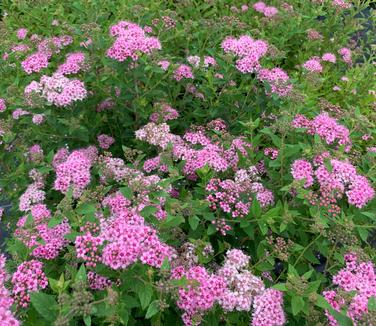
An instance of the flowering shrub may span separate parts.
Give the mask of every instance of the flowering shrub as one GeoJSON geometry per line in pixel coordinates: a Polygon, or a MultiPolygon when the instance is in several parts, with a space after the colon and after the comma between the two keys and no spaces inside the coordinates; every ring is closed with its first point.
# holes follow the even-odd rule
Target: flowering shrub
{"type": "Polygon", "coordinates": [[[196,325],[278,326],[285,325],[376,325],[375,257],[376,235],[376,199],[375,65],[372,50],[358,35],[372,43],[375,35],[368,32],[364,14],[373,14],[369,1],[326,0],[214,1],[49,1],[5,2],[1,6],[0,66],[2,73],[0,96],[0,229],[6,231],[6,239],[0,238],[0,325],[196,325]]]}

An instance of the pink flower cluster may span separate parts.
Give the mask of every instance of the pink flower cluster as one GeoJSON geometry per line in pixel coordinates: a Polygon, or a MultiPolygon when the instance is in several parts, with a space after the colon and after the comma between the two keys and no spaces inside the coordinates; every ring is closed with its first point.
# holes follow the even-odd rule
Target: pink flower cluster
{"type": "Polygon", "coordinates": [[[310,59],[303,64],[303,67],[310,72],[317,73],[321,73],[323,70],[323,68],[320,62],[320,58],[316,57],[314,57],[310,59]]]}
{"type": "Polygon", "coordinates": [[[34,114],[32,118],[32,122],[36,125],[39,125],[43,123],[44,119],[44,114],[34,114]]]}
{"type": "Polygon", "coordinates": [[[97,263],[101,261],[101,258],[99,250],[104,240],[100,237],[91,236],[93,235],[89,232],[81,236],[77,236],[75,241],[75,245],[77,258],[84,260],[87,266],[92,267],[96,267],[97,263]]]}
{"type": "MultiPolygon", "coordinates": [[[[340,309],[344,307],[348,308],[347,315],[351,318],[356,326],[368,313],[368,299],[376,295],[376,278],[375,267],[372,262],[358,262],[356,255],[352,254],[345,255],[346,267],[340,270],[333,278],[333,284],[337,285],[338,289],[324,291],[323,294],[326,299],[335,310],[340,311],[340,309]],[[349,304],[339,293],[343,291],[348,292],[354,292],[354,293],[349,304]]],[[[327,310],[326,312],[330,326],[337,326],[339,325],[332,315],[327,310]]]]}
{"type": "Polygon", "coordinates": [[[59,53],[61,48],[68,45],[72,43],[73,41],[72,37],[66,35],[59,37],[54,37],[50,39],[46,39],[42,41],[38,44],[38,51],[28,56],[25,60],[21,62],[21,66],[28,75],[34,72],[38,72],[42,69],[48,67],[48,61],[54,53],[59,53]]]}
{"type": "Polygon", "coordinates": [[[9,291],[5,288],[5,283],[7,280],[7,275],[5,270],[5,266],[6,258],[2,253],[0,256],[0,320],[2,326],[19,326],[20,324],[18,320],[16,320],[11,310],[11,307],[13,303],[13,300],[9,291]]]}
{"type": "Polygon", "coordinates": [[[90,182],[90,170],[95,161],[97,157],[97,149],[93,146],[84,149],[78,150],[72,152],[66,159],[66,160],[60,163],[55,167],[56,177],[54,184],[54,189],[59,191],[65,194],[71,186],[73,189],[73,197],[78,198],[82,192],[90,182]]]}
{"type": "Polygon", "coordinates": [[[310,187],[314,182],[314,176],[320,185],[320,191],[324,196],[328,196],[331,194],[340,199],[345,193],[349,204],[361,208],[365,206],[368,202],[374,198],[375,192],[366,177],[357,174],[356,169],[353,165],[347,162],[334,159],[330,159],[330,163],[332,167],[332,171],[329,171],[324,164],[319,164],[316,170],[313,170],[311,163],[305,160],[298,160],[293,163],[291,172],[295,180],[305,180],[305,187],[310,187]]]}
{"type": "Polygon", "coordinates": [[[155,105],[156,112],[153,112],[150,116],[149,120],[152,122],[157,123],[167,122],[168,121],[178,119],[179,115],[178,111],[173,108],[169,105],[165,103],[157,103],[159,104],[155,105]]]}
{"type": "Polygon", "coordinates": [[[352,63],[352,53],[350,49],[348,48],[341,48],[338,52],[342,57],[343,61],[349,65],[353,64],[352,63]]]}
{"type": "Polygon", "coordinates": [[[33,54],[32,54],[25,59],[25,60],[21,62],[22,67],[27,74],[30,74],[34,72],[38,72],[42,70],[43,68],[47,68],[49,63],[49,56],[45,53],[41,52],[37,52],[33,54]]]}
{"type": "Polygon", "coordinates": [[[267,6],[264,2],[260,1],[258,2],[257,2],[253,5],[253,9],[260,13],[263,13],[265,17],[266,17],[270,18],[274,16],[278,13],[278,9],[274,7],[270,6],[267,6]]]}
{"type": "Polygon", "coordinates": [[[332,0],[332,4],[333,6],[338,8],[341,9],[348,9],[352,7],[352,6],[351,2],[347,2],[346,0],[332,0]]]}
{"type": "Polygon", "coordinates": [[[170,143],[172,147],[172,154],[175,159],[185,161],[183,171],[190,179],[194,180],[197,178],[196,171],[202,168],[206,165],[218,172],[223,172],[230,168],[235,169],[239,160],[239,152],[244,156],[248,155],[247,150],[252,146],[241,138],[236,138],[232,140],[231,145],[226,149],[219,141],[213,142],[210,137],[206,135],[205,130],[211,130],[210,122],[206,127],[199,127],[195,130],[189,131],[182,137],[170,133],[170,127],[165,123],[159,124],[149,123],[142,128],[136,131],[136,138],[160,147],[165,151],[170,143]]]}
{"type": "Polygon", "coordinates": [[[170,62],[167,60],[162,60],[157,63],[160,66],[162,70],[167,71],[169,66],[170,66],[170,62]]]}
{"type": "Polygon", "coordinates": [[[0,99],[0,112],[4,112],[6,109],[6,103],[5,99],[1,98],[0,99]]]}
{"type": "Polygon", "coordinates": [[[313,185],[314,181],[313,174],[313,168],[310,162],[307,161],[302,159],[298,159],[300,160],[295,160],[291,168],[291,172],[294,179],[299,181],[303,180],[305,181],[304,185],[305,189],[313,185]]]}
{"type": "Polygon", "coordinates": [[[87,275],[89,286],[91,289],[96,290],[103,290],[111,286],[112,285],[112,281],[106,277],[98,274],[92,271],[89,271],[87,275]]]}
{"type": "Polygon", "coordinates": [[[133,210],[125,207],[121,212],[101,222],[101,231],[100,236],[105,243],[102,254],[102,263],[114,269],[123,269],[138,261],[138,260],[145,264],[155,267],[160,268],[165,258],[173,259],[175,252],[173,248],[161,242],[158,237],[156,230],[146,225],[144,219],[133,210]]]}
{"type": "Polygon", "coordinates": [[[43,189],[44,184],[39,182],[35,182],[31,184],[30,184],[24,193],[20,196],[19,201],[19,210],[23,212],[26,212],[31,210],[32,205],[34,205],[43,202],[45,199],[45,193],[43,189]]]}
{"type": "Polygon", "coordinates": [[[25,308],[28,307],[30,300],[30,292],[36,292],[47,287],[48,283],[47,278],[42,269],[43,265],[42,263],[36,260],[32,260],[30,261],[26,261],[19,265],[16,271],[13,275],[11,281],[13,285],[13,293],[14,298],[18,305],[25,308]]]}
{"type": "Polygon", "coordinates": [[[100,148],[105,149],[109,149],[111,145],[115,142],[115,139],[112,137],[105,134],[100,134],[102,135],[98,135],[97,138],[99,145],[100,148]]]}
{"type": "Polygon", "coordinates": [[[324,61],[334,63],[336,62],[336,56],[332,53],[327,53],[323,54],[321,59],[324,61]]]}
{"type": "Polygon", "coordinates": [[[285,315],[283,309],[283,295],[280,291],[273,289],[267,289],[260,295],[255,297],[253,304],[253,316],[251,326],[281,326],[285,324],[286,320],[285,315]]]}
{"type": "Polygon", "coordinates": [[[173,75],[175,80],[178,81],[182,80],[183,78],[188,79],[194,79],[194,74],[193,76],[192,68],[189,66],[184,64],[180,64],[175,70],[173,75]]]}
{"type": "Polygon", "coordinates": [[[28,31],[26,28],[21,28],[17,30],[17,38],[20,40],[22,40],[26,38],[28,31]]]}
{"type": "Polygon", "coordinates": [[[161,50],[161,45],[159,41],[156,37],[151,37],[147,36],[143,28],[136,24],[129,22],[125,21],[121,21],[117,24],[110,27],[110,35],[116,39],[112,46],[107,51],[107,56],[117,61],[122,62],[129,58],[130,58],[134,61],[138,60],[140,54],[151,54],[153,50],[161,50]]]}
{"type": "Polygon", "coordinates": [[[184,310],[182,317],[184,324],[188,326],[195,325],[200,325],[203,315],[218,303],[226,312],[235,311],[251,311],[252,307],[254,308],[252,325],[259,326],[265,326],[269,325],[280,326],[285,323],[285,318],[282,306],[283,300],[282,293],[273,289],[266,289],[262,280],[251,273],[247,268],[250,258],[240,250],[236,249],[228,250],[223,264],[216,272],[211,273],[203,267],[195,265],[188,268],[181,266],[177,266],[172,271],[171,276],[172,280],[184,278],[187,280],[188,284],[178,289],[178,299],[177,304],[180,309],[184,310]]]}
{"type": "Polygon", "coordinates": [[[289,95],[292,89],[292,85],[289,82],[289,76],[285,71],[280,68],[276,68],[268,69],[265,68],[258,71],[257,77],[260,81],[267,82],[271,89],[269,93],[276,94],[282,97],[289,95]]]}
{"type": "Polygon", "coordinates": [[[236,172],[235,177],[235,181],[230,179],[223,180],[217,179],[211,179],[205,189],[210,193],[206,198],[210,204],[211,209],[220,209],[226,213],[231,213],[232,218],[243,217],[249,213],[249,211],[253,196],[255,196],[262,207],[265,207],[272,204],[274,200],[274,197],[271,191],[265,188],[259,181],[260,177],[256,167],[252,167],[247,170],[241,169],[236,172]]]}
{"type": "Polygon", "coordinates": [[[279,152],[278,149],[269,147],[264,149],[264,155],[270,157],[271,160],[275,160],[278,156],[279,152]]]}
{"type": "Polygon", "coordinates": [[[295,128],[308,128],[307,133],[311,135],[315,135],[316,134],[326,141],[328,145],[334,144],[336,141],[340,145],[345,146],[345,151],[347,152],[351,150],[352,144],[349,134],[350,134],[349,130],[344,126],[338,124],[336,119],[330,117],[328,113],[324,112],[315,117],[313,120],[310,120],[304,116],[299,114],[295,116],[295,117],[291,125],[295,128]]]}
{"type": "Polygon", "coordinates": [[[249,256],[244,254],[241,250],[235,249],[227,251],[225,260],[223,266],[218,270],[217,274],[222,277],[226,283],[226,287],[219,299],[219,303],[225,311],[251,311],[252,303],[257,296],[262,294],[265,289],[263,281],[259,278],[253,275],[247,268],[250,258],[249,256]]]}
{"type": "Polygon", "coordinates": [[[24,92],[26,100],[29,104],[33,104],[33,96],[39,96],[44,99],[48,102],[55,105],[59,107],[65,107],[70,105],[77,101],[85,99],[87,95],[87,91],[83,82],[77,79],[69,79],[62,74],[58,73],[54,73],[51,77],[45,75],[41,77],[40,82],[33,81],[26,87],[24,92]]]}
{"type": "Polygon", "coordinates": [[[239,71],[243,73],[251,73],[256,71],[260,68],[260,64],[259,60],[266,54],[268,49],[268,45],[266,41],[260,40],[255,40],[247,35],[243,35],[238,39],[231,37],[226,38],[221,45],[225,53],[231,53],[240,58],[236,62],[236,66],[239,71]]]}
{"type": "Polygon", "coordinates": [[[21,209],[28,211],[29,209],[32,215],[21,217],[17,223],[17,228],[15,231],[15,236],[29,248],[33,248],[32,255],[38,258],[43,258],[49,260],[57,257],[61,249],[65,247],[68,242],[64,237],[71,230],[66,218],[61,223],[49,228],[48,223],[51,217],[51,213],[47,207],[42,202],[44,199],[44,191],[38,189],[43,187],[43,182],[39,180],[41,177],[37,172],[32,175],[34,175],[35,181],[30,185],[25,193],[20,197],[20,211],[21,209]]]}
{"type": "Polygon", "coordinates": [[[184,277],[188,280],[188,284],[184,287],[179,288],[178,293],[179,297],[177,301],[177,306],[184,311],[182,317],[183,321],[186,326],[200,325],[200,320],[206,311],[210,310],[220,298],[226,287],[225,280],[221,277],[214,274],[210,274],[203,266],[195,266],[185,270],[183,266],[179,266],[172,271],[172,279],[180,279],[184,277]]]}
{"type": "Polygon", "coordinates": [[[75,74],[79,72],[82,69],[87,69],[87,65],[85,63],[85,57],[84,53],[80,52],[75,52],[77,53],[71,53],[67,55],[66,60],[63,64],[59,65],[57,72],[63,75],[71,74],[75,74]]]}

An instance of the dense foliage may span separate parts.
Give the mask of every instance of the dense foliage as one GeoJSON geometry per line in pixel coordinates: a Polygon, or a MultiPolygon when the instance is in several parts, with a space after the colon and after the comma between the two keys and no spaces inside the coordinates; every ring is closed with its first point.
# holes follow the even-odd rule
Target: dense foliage
{"type": "Polygon", "coordinates": [[[1,225],[8,235],[1,248],[0,261],[0,325],[254,325],[376,325],[376,283],[375,258],[376,104],[373,12],[368,1],[326,0],[274,0],[248,3],[225,0],[191,0],[169,1],[149,0],[3,1],[1,7],[0,153],[1,225]]]}

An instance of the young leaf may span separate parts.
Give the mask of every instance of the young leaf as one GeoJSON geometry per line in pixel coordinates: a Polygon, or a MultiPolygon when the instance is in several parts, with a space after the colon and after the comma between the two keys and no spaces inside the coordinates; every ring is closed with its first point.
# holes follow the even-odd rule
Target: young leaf
{"type": "Polygon", "coordinates": [[[37,311],[42,317],[48,321],[53,321],[56,319],[57,315],[57,309],[58,307],[54,295],[50,295],[40,292],[32,292],[30,295],[30,300],[32,304],[37,311]]]}
{"type": "Polygon", "coordinates": [[[159,300],[154,300],[149,306],[145,316],[146,319],[150,319],[153,316],[158,313],[159,309],[159,300]]]}

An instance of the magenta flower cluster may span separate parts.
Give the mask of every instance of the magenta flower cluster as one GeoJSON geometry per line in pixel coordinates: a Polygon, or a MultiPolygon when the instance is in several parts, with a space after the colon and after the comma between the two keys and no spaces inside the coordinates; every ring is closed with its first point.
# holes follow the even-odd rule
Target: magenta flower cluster
{"type": "Polygon", "coordinates": [[[111,26],[110,31],[110,35],[116,38],[114,43],[107,51],[107,56],[117,61],[122,62],[129,58],[130,58],[134,61],[138,60],[140,54],[151,54],[153,50],[161,50],[161,45],[159,41],[156,37],[149,37],[145,32],[142,27],[136,24],[129,22],[125,21],[121,21],[115,25],[111,26]]]}
{"type": "Polygon", "coordinates": [[[8,277],[5,269],[5,265],[6,259],[2,253],[0,256],[0,320],[2,326],[19,326],[20,324],[11,311],[11,307],[13,303],[13,299],[9,290],[5,286],[6,281],[7,283],[8,277]]]}
{"type": "Polygon", "coordinates": [[[87,91],[83,82],[77,79],[70,79],[66,77],[60,73],[55,73],[51,76],[41,76],[40,82],[32,81],[25,89],[24,93],[27,103],[33,105],[33,96],[38,96],[46,100],[48,103],[53,104],[59,107],[65,107],[70,105],[77,101],[85,99],[87,95],[87,91]]]}
{"type": "Polygon", "coordinates": [[[97,157],[97,149],[93,146],[83,149],[74,151],[55,167],[56,177],[54,184],[54,188],[60,192],[65,193],[72,187],[74,197],[79,197],[83,191],[90,182],[91,175],[90,170],[95,161],[97,157]]]}
{"type": "Polygon", "coordinates": [[[252,6],[254,10],[260,13],[264,14],[264,16],[270,18],[278,14],[278,9],[275,7],[271,6],[267,6],[264,2],[260,1],[258,2],[257,2],[252,6]]]}
{"type": "Polygon", "coordinates": [[[38,291],[47,287],[48,281],[46,276],[42,269],[43,265],[42,263],[36,260],[32,260],[24,262],[18,266],[16,271],[13,275],[11,280],[13,287],[12,294],[14,298],[16,303],[20,306],[25,308],[29,306],[30,300],[30,293],[38,291]]]}
{"type": "Polygon", "coordinates": [[[79,70],[84,70],[88,68],[87,64],[85,64],[85,54],[81,52],[77,52],[75,53],[71,53],[67,55],[66,60],[64,63],[58,66],[57,73],[59,73],[63,75],[72,74],[76,74],[81,71],[79,70]]]}
{"type": "MultiPolygon", "coordinates": [[[[345,256],[346,267],[340,270],[333,278],[333,284],[337,286],[337,288],[323,292],[325,298],[335,310],[340,311],[343,307],[348,308],[347,313],[356,326],[368,313],[368,300],[372,297],[376,297],[376,279],[375,266],[371,261],[367,262],[360,262],[355,254],[350,253],[345,256]],[[351,294],[351,302],[346,302],[346,299],[340,294],[344,292],[351,294]]],[[[327,311],[326,312],[330,326],[338,326],[339,324],[331,314],[327,311]]]]}
{"type": "Polygon", "coordinates": [[[319,163],[317,168],[314,171],[312,164],[305,160],[296,160],[292,165],[291,172],[295,180],[305,180],[304,187],[308,188],[314,184],[315,178],[320,186],[320,191],[323,196],[328,196],[331,194],[337,198],[341,198],[345,193],[349,204],[361,208],[365,206],[368,202],[374,198],[375,192],[367,178],[361,175],[357,174],[356,169],[353,165],[345,161],[341,161],[336,159],[329,159],[332,168],[330,172],[325,165],[319,163]]]}
{"type": "Polygon", "coordinates": [[[276,290],[266,289],[261,279],[253,275],[247,268],[250,258],[240,250],[236,249],[228,250],[223,264],[215,273],[210,273],[206,268],[196,265],[188,267],[178,266],[173,269],[171,275],[171,279],[180,279],[184,277],[189,284],[179,288],[177,306],[184,311],[182,317],[184,324],[188,326],[195,325],[200,325],[202,318],[208,310],[212,309],[217,304],[221,306],[226,312],[235,311],[251,311],[253,308],[253,316],[252,325],[258,326],[271,325],[279,326],[284,324],[285,318],[282,306],[283,302],[282,297],[282,293],[276,290]]]}
{"type": "Polygon", "coordinates": [[[102,134],[97,136],[97,140],[99,144],[99,147],[103,149],[109,149],[111,145],[115,142],[115,140],[114,138],[110,136],[105,134],[102,134]]]}
{"type": "Polygon", "coordinates": [[[348,129],[344,126],[339,124],[336,119],[330,117],[328,113],[323,112],[311,120],[300,114],[296,115],[291,125],[295,128],[306,128],[308,134],[313,135],[317,135],[324,139],[328,145],[336,143],[339,145],[344,146],[346,152],[350,151],[352,144],[350,137],[350,133],[348,129]]]}
{"type": "Polygon", "coordinates": [[[228,37],[223,41],[221,45],[225,53],[230,53],[240,58],[236,62],[236,66],[239,71],[243,73],[251,73],[257,71],[260,67],[260,59],[266,55],[268,49],[268,45],[266,41],[260,40],[255,40],[247,35],[243,35],[237,39],[232,37],[228,37]]]}

